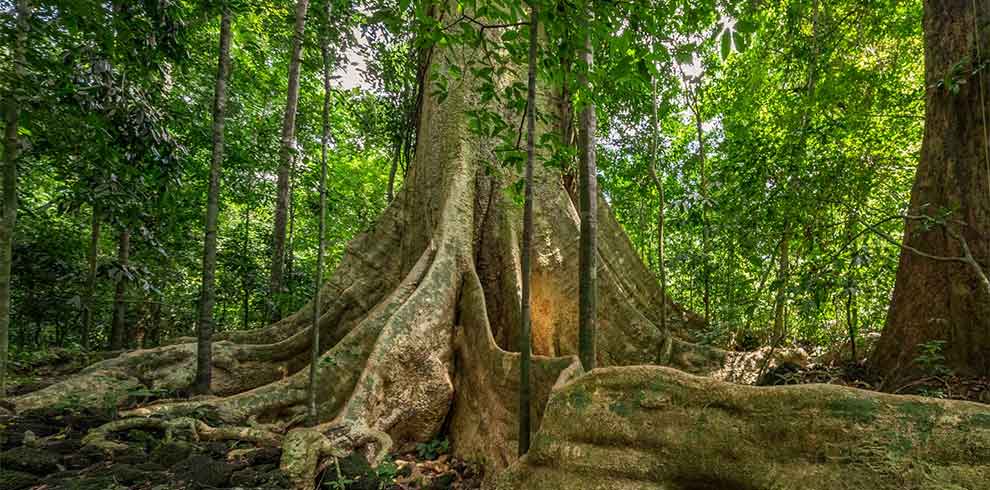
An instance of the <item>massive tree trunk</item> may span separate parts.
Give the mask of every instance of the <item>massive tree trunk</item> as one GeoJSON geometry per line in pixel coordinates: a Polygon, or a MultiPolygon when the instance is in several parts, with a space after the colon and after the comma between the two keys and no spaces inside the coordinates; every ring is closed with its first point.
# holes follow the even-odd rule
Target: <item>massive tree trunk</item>
{"type": "Polygon", "coordinates": [[[290,196],[290,172],[297,154],[295,134],[296,116],[299,97],[299,82],[306,18],[308,7],[308,0],[298,0],[296,7],[292,50],[288,70],[288,81],[286,105],[283,120],[280,151],[279,155],[280,161],[277,173],[277,191],[274,221],[272,258],[269,285],[271,308],[270,316],[272,321],[281,320],[281,297],[284,287],[284,266],[286,247],[286,234],[290,196]]]}
{"type": "Polygon", "coordinates": [[[212,337],[214,329],[215,278],[217,248],[217,235],[219,208],[220,175],[224,149],[224,131],[227,96],[226,92],[230,66],[231,15],[229,10],[226,6],[221,14],[217,76],[215,82],[215,94],[213,110],[212,151],[206,213],[201,293],[199,315],[197,357],[197,372],[194,390],[199,393],[208,393],[212,371],[211,358],[212,337]]]}
{"type": "Polygon", "coordinates": [[[937,341],[945,342],[943,352],[947,366],[963,374],[990,375],[990,292],[986,288],[984,270],[990,255],[990,153],[987,119],[990,82],[984,64],[990,49],[990,10],[985,3],[966,0],[928,1],[924,8],[926,83],[926,126],[920,162],[911,196],[904,236],[905,249],[901,253],[894,291],[884,332],[869,362],[875,372],[885,377],[888,389],[918,374],[917,358],[922,344],[937,341]]]}
{"type": "MultiPolygon", "coordinates": [[[[502,468],[517,457],[520,355],[505,351],[519,344],[521,209],[505,191],[517,178],[492,176],[485,168],[496,161],[495,144],[470,133],[466,111],[478,104],[478,81],[467,75],[452,85],[444,103],[424,94],[414,161],[403,186],[371,230],[353,240],[316,301],[265,329],[233,333],[214,343],[212,390],[218,397],[146,406],[125,415],[134,417],[188,415],[190,407],[207,406],[226,424],[263,426],[283,439],[283,465],[300,488],[310,485],[320,456],[356,449],[375,456],[433,438],[445,426],[456,454],[486,462],[490,469],[502,468]],[[314,368],[319,426],[304,428],[314,319],[319,331],[319,360],[314,368]]],[[[604,201],[598,197],[598,288],[597,363],[603,367],[657,362],[726,379],[749,381],[760,354],[736,354],[686,342],[700,319],[665,298],[604,201]],[[657,327],[666,300],[670,335],[657,327]]],[[[534,243],[531,286],[533,351],[531,379],[533,427],[537,431],[550,389],[582,371],[577,361],[579,214],[558,170],[537,165],[533,170],[534,243]]],[[[175,390],[189,386],[194,376],[195,344],[189,343],[127,353],[90,367],[75,377],[13,400],[19,412],[71,399],[81,405],[104,406],[108,394],[142,386],[175,390]]],[[[467,47],[460,53],[433,53],[437,63],[476,55],[467,47]]]]}

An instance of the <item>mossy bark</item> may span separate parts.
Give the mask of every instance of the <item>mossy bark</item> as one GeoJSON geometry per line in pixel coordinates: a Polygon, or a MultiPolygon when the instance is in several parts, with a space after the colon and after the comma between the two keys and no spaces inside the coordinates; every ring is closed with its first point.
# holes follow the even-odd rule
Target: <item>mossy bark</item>
{"type": "Polygon", "coordinates": [[[831,385],[756,387],[727,383],[662,367],[637,366],[599,369],[553,392],[529,454],[502,473],[494,486],[497,490],[614,489],[700,490],[705,489],[762,490],[905,489],[984,489],[990,479],[990,410],[984,404],[890,395],[831,385]]]}

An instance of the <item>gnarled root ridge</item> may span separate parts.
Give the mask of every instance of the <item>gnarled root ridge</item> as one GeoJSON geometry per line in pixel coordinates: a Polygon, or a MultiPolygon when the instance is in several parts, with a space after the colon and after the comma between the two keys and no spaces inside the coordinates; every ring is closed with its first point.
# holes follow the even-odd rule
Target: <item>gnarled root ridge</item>
{"type": "Polygon", "coordinates": [[[731,384],[660,367],[637,366],[599,369],[554,392],[531,451],[498,478],[497,490],[614,489],[790,489],[829,490],[837,488],[876,489],[983,489],[990,480],[990,409],[974,403],[882,394],[832,385],[756,387],[731,384]]]}
{"type": "Polygon", "coordinates": [[[108,438],[112,433],[121,432],[137,429],[151,429],[165,432],[165,441],[181,436],[197,441],[228,441],[232,440],[250,442],[263,446],[276,447],[280,445],[282,439],[280,435],[264,429],[247,427],[213,427],[202,421],[191,417],[178,417],[173,419],[153,418],[126,418],[111,422],[89,432],[83,439],[83,444],[110,452],[127,448],[126,444],[116,442],[108,438]]]}

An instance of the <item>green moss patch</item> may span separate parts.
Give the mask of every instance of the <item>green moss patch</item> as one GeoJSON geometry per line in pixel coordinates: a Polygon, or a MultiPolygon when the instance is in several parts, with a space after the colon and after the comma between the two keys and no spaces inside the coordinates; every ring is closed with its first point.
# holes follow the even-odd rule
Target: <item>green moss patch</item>
{"type": "Polygon", "coordinates": [[[870,423],[876,419],[879,405],[876,401],[868,398],[844,398],[831,401],[827,403],[826,408],[837,416],[858,423],[870,423]]]}

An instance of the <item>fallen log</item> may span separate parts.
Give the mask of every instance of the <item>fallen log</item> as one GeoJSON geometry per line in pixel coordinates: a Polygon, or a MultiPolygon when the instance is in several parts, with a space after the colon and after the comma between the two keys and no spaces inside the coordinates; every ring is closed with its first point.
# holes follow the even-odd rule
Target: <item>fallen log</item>
{"type": "Polygon", "coordinates": [[[760,490],[783,489],[822,490],[846,489],[895,490],[919,489],[990,490],[990,407],[976,403],[880,393],[833,385],[757,387],[732,384],[663,367],[634,366],[598,369],[559,388],[552,395],[530,452],[497,477],[495,489],[567,489],[760,490]]]}

